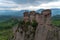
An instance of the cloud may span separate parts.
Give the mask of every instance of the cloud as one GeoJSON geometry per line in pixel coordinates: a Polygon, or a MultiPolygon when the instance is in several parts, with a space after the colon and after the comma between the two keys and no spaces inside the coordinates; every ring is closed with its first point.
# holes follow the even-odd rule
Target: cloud
{"type": "Polygon", "coordinates": [[[0,10],[32,10],[45,9],[56,8],[60,8],[60,0],[0,0],[0,10]]]}
{"type": "Polygon", "coordinates": [[[22,4],[31,3],[29,4],[33,3],[38,2],[41,3],[39,2],[44,3],[54,1],[59,1],[57,0],[11,0],[19,4],[22,4]]]}
{"type": "Polygon", "coordinates": [[[10,1],[17,3],[15,4],[27,5],[31,5],[36,6],[43,3],[46,3],[54,1],[60,1],[58,0],[7,0],[10,1]]]}
{"type": "Polygon", "coordinates": [[[60,1],[55,2],[57,1],[53,2],[45,3],[43,3],[37,6],[32,6],[32,5],[24,7],[22,7],[23,5],[20,6],[12,10],[18,9],[16,10],[25,10],[23,9],[28,10],[34,10],[43,9],[47,9],[56,8],[60,8],[60,1]]]}
{"type": "Polygon", "coordinates": [[[5,0],[0,0],[0,8],[14,8],[18,6],[18,4],[16,4],[16,3],[12,1],[6,1],[8,0],[3,1],[5,0]]]}

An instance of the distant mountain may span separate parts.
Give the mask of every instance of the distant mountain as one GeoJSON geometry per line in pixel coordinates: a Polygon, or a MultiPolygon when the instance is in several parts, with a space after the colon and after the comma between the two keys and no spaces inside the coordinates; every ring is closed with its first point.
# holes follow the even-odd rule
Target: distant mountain
{"type": "Polygon", "coordinates": [[[56,15],[60,15],[60,9],[58,9],[54,8],[56,9],[51,9],[52,11],[52,16],[56,15]]]}
{"type": "MultiPolygon", "coordinates": [[[[54,8],[55,9],[52,8],[51,10],[52,16],[56,15],[60,15],[60,9],[54,8]]],[[[43,9],[38,9],[40,10],[35,11],[41,13],[42,10],[43,12],[43,9]]]]}
{"type": "Polygon", "coordinates": [[[40,9],[35,12],[41,13],[42,10],[43,12],[43,9],[40,9]]]}
{"type": "MultiPolygon", "coordinates": [[[[26,11],[30,12],[28,11],[30,10],[22,10],[18,11],[6,10],[0,10],[0,15],[6,15],[17,16],[23,16],[23,13],[26,11]]],[[[60,15],[60,9],[58,9],[54,8],[56,9],[51,9],[52,15],[52,16],[56,15],[60,15]]],[[[36,10],[36,12],[41,13],[41,11],[44,9],[40,9],[36,10]]]]}
{"type": "Polygon", "coordinates": [[[25,11],[25,10],[18,11],[6,10],[0,10],[0,15],[6,15],[17,16],[22,16],[25,11]]]}

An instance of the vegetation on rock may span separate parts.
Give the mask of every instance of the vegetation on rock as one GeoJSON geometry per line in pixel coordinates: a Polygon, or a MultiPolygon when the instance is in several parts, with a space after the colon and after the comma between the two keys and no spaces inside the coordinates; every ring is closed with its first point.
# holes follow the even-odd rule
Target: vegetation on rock
{"type": "Polygon", "coordinates": [[[35,30],[38,25],[38,22],[37,24],[36,20],[33,20],[31,24],[31,25],[35,30]]]}

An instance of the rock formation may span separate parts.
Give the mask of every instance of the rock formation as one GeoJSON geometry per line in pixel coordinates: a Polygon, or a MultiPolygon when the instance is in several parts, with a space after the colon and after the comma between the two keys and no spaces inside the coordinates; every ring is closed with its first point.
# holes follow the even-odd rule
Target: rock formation
{"type": "Polygon", "coordinates": [[[35,12],[35,11],[28,12],[24,12],[24,20],[19,23],[17,27],[15,27],[14,35],[12,36],[14,36],[12,40],[60,40],[60,29],[56,27],[51,24],[51,10],[49,9],[45,10],[43,10],[40,14],[35,12]]]}

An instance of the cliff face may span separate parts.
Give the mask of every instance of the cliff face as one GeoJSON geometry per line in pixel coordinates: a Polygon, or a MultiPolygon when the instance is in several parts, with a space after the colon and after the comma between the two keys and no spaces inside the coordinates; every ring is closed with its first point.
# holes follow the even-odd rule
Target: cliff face
{"type": "Polygon", "coordinates": [[[25,12],[24,15],[24,22],[20,22],[17,27],[16,26],[13,30],[15,31],[13,31],[14,33],[13,37],[14,36],[12,40],[60,40],[59,38],[60,36],[60,29],[55,27],[56,26],[52,26],[51,23],[51,10],[47,9],[48,10],[43,10],[41,14],[36,14],[36,12],[34,11],[29,12],[31,13],[25,12]]]}

